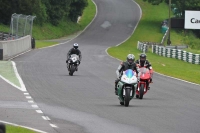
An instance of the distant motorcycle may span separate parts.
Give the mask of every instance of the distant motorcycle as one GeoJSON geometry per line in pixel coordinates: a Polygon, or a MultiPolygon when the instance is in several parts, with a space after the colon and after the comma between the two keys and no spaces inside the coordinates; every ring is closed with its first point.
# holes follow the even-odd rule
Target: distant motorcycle
{"type": "Polygon", "coordinates": [[[73,73],[78,70],[78,65],[80,64],[79,57],[78,55],[74,54],[72,54],[69,59],[67,63],[67,66],[69,73],[70,76],[73,76],[73,73]]]}
{"type": "Polygon", "coordinates": [[[143,95],[147,93],[150,82],[151,74],[148,68],[144,67],[141,67],[140,70],[141,74],[140,75],[140,79],[138,83],[138,86],[136,90],[136,98],[143,99],[143,95]]]}
{"type": "Polygon", "coordinates": [[[129,106],[129,103],[132,98],[133,100],[133,98],[135,94],[135,90],[137,86],[137,81],[136,72],[132,71],[134,70],[129,69],[125,71],[124,71],[120,79],[120,80],[117,85],[118,97],[119,101],[120,99],[120,104],[123,105],[127,106],[125,107],[129,106]]]}

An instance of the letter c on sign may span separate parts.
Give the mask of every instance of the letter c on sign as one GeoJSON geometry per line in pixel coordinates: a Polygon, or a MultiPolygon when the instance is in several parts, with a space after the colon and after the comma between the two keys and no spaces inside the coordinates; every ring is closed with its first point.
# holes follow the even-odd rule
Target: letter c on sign
{"type": "Polygon", "coordinates": [[[194,23],[192,20],[194,20],[194,18],[192,18],[191,21],[191,23],[194,23]]]}

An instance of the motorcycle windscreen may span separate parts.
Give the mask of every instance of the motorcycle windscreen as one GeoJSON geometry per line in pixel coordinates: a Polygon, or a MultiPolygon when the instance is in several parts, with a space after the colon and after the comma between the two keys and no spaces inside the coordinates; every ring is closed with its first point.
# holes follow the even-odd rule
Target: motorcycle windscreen
{"type": "Polygon", "coordinates": [[[134,74],[133,70],[129,69],[125,71],[125,75],[129,78],[131,78],[135,75],[134,74]]]}
{"type": "Polygon", "coordinates": [[[145,73],[149,72],[147,68],[140,68],[140,70],[141,74],[145,74],[145,73]]]}

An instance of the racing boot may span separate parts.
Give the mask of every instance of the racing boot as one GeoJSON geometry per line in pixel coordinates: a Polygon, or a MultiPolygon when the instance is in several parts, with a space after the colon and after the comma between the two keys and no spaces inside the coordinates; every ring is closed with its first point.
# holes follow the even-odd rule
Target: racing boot
{"type": "Polygon", "coordinates": [[[118,95],[118,92],[116,87],[115,90],[115,95],[118,95]]]}
{"type": "Polygon", "coordinates": [[[148,90],[150,90],[150,87],[148,85],[148,90]]]}
{"type": "Polygon", "coordinates": [[[118,95],[117,86],[118,80],[115,80],[115,94],[118,95]]]}
{"type": "Polygon", "coordinates": [[[153,83],[152,78],[150,78],[150,83],[153,83]]]}

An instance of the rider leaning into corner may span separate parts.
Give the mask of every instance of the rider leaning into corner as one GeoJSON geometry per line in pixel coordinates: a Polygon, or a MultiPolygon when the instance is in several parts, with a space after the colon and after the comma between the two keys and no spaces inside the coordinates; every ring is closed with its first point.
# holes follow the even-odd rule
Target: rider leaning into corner
{"type": "MultiPolygon", "coordinates": [[[[143,67],[145,67],[149,69],[151,77],[150,79],[150,83],[154,83],[152,81],[152,77],[153,69],[151,63],[145,58],[147,58],[146,54],[142,53],[141,53],[138,60],[135,61],[135,63],[140,67],[138,68],[143,67]]],[[[150,89],[150,88],[151,87],[147,88],[150,89]]]]}
{"type": "Polygon", "coordinates": [[[115,81],[115,93],[117,96],[117,85],[120,80],[121,77],[123,73],[123,71],[126,71],[128,69],[132,69],[134,72],[135,70],[138,76],[138,80],[139,82],[140,75],[140,71],[139,66],[138,68],[135,62],[134,64],[135,58],[136,57],[132,54],[128,54],[127,56],[127,60],[125,62],[121,62],[121,63],[116,71],[118,77],[117,78],[115,81]]]}
{"type": "MultiPolygon", "coordinates": [[[[79,57],[79,65],[80,65],[82,57],[81,51],[77,48],[79,47],[78,43],[74,43],[73,46],[74,47],[70,49],[67,54],[67,58],[66,63],[68,64],[68,61],[71,55],[74,54],[78,55],[79,57]]],[[[78,72],[78,67],[77,70],[78,72]]],[[[67,65],[67,66],[68,66],[69,65],[67,65]]]]}

